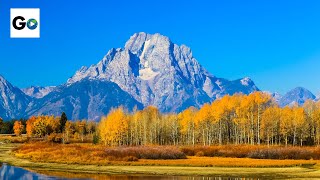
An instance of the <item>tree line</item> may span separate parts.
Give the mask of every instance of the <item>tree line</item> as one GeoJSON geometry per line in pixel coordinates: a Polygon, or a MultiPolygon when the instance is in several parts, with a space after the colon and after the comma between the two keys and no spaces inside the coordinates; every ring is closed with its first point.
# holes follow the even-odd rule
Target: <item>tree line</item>
{"type": "Polygon", "coordinates": [[[257,145],[261,144],[272,145],[320,145],[320,102],[316,102],[309,100],[305,102],[303,106],[293,105],[282,108],[278,106],[270,95],[262,92],[255,92],[249,95],[237,94],[230,96],[228,95],[209,104],[205,104],[199,109],[191,107],[178,114],[161,114],[156,107],[148,107],[143,110],[130,113],[127,112],[121,107],[110,112],[108,116],[102,118],[98,126],[101,142],[107,145],[115,146],[128,145],[151,145],[155,144],[160,145],[203,145],[244,144],[257,145]]]}
{"type": "MultiPolygon", "coordinates": [[[[273,145],[291,145],[295,146],[310,145],[320,145],[320,102],[315,102],[308,99],[303,106],[294,105],[280,108],[270,95],[262,92],[254,92],[249,95],[237,94],[231,96],[227,95],[208,104],[203,105],[200,109],[191,107],[178,114],[174,113],[160,113],[156,107],[150,106],[142,110],[136,110],[133,112],[128,112],[122,107],[114,109],[98,123],[85,120],[69,121],[64,112],[60,117],[48,116],[34,116],[26,120],[21,120],[11,121],[11,129],[17,136],[26,133],[28,137],[41,138],[45,137],[51,141],[66,143],[70,142],[70,138],[77,139],[83,141],[89,138],[92,142],[112,146],[164,145],[206,145],[240,144],[261,145],[259,144],[273,145]]],[[[0,119],[0,130],[2,132],[3,124],[9,122],[4,122],[0,119]]]]}
{"type": "Polygon", "coordinates": [[[48,141],[65,143],[69,143],[71,138],[74,139],[79,140],[83,142],[87,139],[91,141],[96,137],[94,137],[96,130],[97,124],[92,121],[82,120],[72,121],[68,120],[66,114],[62,113],[61,117],[49,116],[45,115],[35,116],[30,117],[28,120],[15,120],[4,122],[0,117],[0,132],[2,132],[2,128],[8,129],[3,125],[8,124],[11,128],[11,130],[7,132],[0,134],[14,134],[17,136],[21,136],[22,134],[26,134],[28,138],[38,139],[43,139],[48,141]]]}

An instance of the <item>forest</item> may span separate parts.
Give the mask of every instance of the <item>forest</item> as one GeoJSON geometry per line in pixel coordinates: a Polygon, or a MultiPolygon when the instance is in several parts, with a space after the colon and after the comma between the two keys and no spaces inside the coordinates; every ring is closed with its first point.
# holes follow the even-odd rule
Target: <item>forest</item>
{"type": "Polygon", "coordinates": [[[293,105],[281,108],[277,104],[268,94],[261,92],[254,92],[249,95],[237,94],[231,96],[227,95],[209,104],[205,104],[199,109],[191,107],[178,114],[174,113],[160,113],[156,107],[149,106],[142,110],[136,110],[130,113],[121,107],[113,109],[109,114],[101,118],[99,123],[87,120],[72,121],[68,120],[66,114],[62,113],[61,117],[47,116],[34,116],[27,120],[18,120],[7,122],[0,121],[0,132],[8,131],[7,133],[13,132],[16,136],[20,136],[25,133],[29,139],[43,139],[49,141],[62,143],[79,142],[91,142],[95,144],[99,143],[106,146],[130,146],[163,145],[189,145],[193,146],[198,145],[208,146],[213,145],[261,145],[282,145],[287,146],[320,145],[320,102],[316,102],[309,100],[305,102],[303,106],[293,105]]]}

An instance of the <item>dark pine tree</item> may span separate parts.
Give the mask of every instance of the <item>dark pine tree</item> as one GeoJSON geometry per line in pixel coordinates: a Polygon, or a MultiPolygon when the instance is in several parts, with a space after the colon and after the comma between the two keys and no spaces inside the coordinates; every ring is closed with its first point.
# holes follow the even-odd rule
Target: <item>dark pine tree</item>
{"type": "Polygon", "coordinates": [[[0,131],[1,131],[3,124],[3,120],[0,116],[0,131]]]}
{"type": "Polygon", "coordinates": [[[65,125],[68,119],[66,114],[67,113],[63,112],[60,119],[60,131],[63,132],[65,128],[65,125]]]}

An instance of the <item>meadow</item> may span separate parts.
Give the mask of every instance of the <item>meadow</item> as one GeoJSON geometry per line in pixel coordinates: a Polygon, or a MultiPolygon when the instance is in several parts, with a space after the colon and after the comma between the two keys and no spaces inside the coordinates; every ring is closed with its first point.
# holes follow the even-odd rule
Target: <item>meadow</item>
{"type": "MultiPolygon", "coordinates": [[[[28,142],[23,144],[19,143],[4,143],[0,145],[0,162],[5,162],[11,165],[25,168],[34,171],[50,175],[59,175],[67,177],[94,177],[95,179],[104,178],[109,175],[149,175],[182,176],[205,176],[228,177],[263,177],[271,179],[280,178],[320,178],[320,160],[312,159],[307,160],[303,159],[256,159],[244,157],[238,159],[238,151],[240,147],[224,146],[206,146],[208,147],[197,146],[193,147],[187,146],[175,147],[177,146],[163,146],[117,147],[108,147],[101,145],[94,145],[87,143],[60,144],[49,142],[28,142]],[[212,151],[216,152],[218,148],[218,152],[226,152],[226,150],[232,150],[222,156],[217,156],[211,157],[213,154],[206,154],[198,153],[202,151],[206,153],[212,151]],[[133,159],[125,158],[129,155],[132,156],[136,153],[145,152],[147,156],[152,149],[152,156],[146,157],[138,156],[133,159]],[[233,151],[235,154],[229,153],[233,151]],[[163,153],[167,154],[164,157],[163,153]]],[[[245,154],[251,150],[267,148],[267,146],[250,146],[246,147],[242,146],[243,150],[242,153],[245,154]]],[[[304,147],[310,151],[318,148],[310,147],[304,147]]],[[[274,146],[269,149],[286,148],[274,146]]],[[[294,149],[297,147],[288,147],[288,149],[294,149]]]]}
{"type": "Polygon", "coordinates": [[[143,146],[129,147],[125,146],[121,147],[106,147],[102,145],[94,145],[85,143],[69,144],[59,144],[43,142],[29,143],[23,144],[13,149],[13,153],[16,157],[29,160],[33,162],[74,164],[87,165],[136,165],[141,166],[143,165],[154,166],[158,165],[163,166],[184,166],[211,167],[215,166],[224,167],[281,167],[304,166],[311,166],[317,164],[320,157],[320,149],[315,147],[282,147],[278,146],[270,147],[266,146],[236,145],[212,146],[194,146],[196,147],[184,146],[180,147],[174,146],[143,146]]]}

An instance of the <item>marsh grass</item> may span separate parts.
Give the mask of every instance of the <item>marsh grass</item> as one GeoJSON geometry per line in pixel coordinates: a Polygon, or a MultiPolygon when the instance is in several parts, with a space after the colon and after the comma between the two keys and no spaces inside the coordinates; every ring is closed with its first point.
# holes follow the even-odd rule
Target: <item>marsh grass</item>
{"type": "Polygon", "coordinates": [[[24,143],[28,141],[28,140],[27,136],[23,135],[24,136],[18,136],[20,137],[9,135],[0,135],[0,144],[16,143],[24,143]]]}
{"type": "Polygon", "coordinates": [[[17,157],[22,158],[29,159],[33,161],[42,162],[56,162],[76,164],[109,164],[113,161],[124,161],[129,162],[134,161],[138,161],[138,159],[185,159],[186,155],[177,148],[172,146],[163,147],[159,146],[150,146],[128,147],[107,147],[99,145],[85,144],[65,144],[43,143],[27,143],[29,144],[24,144],[13,150],[13,151],[17,157]]]}
{"type": "Polygon", "coordinates": [[[194,146],[196,147],[190,146],[182,147],[180,150],[189,156],[210,157],[222,157],[243,158],[266,159],[293,159],[298,160],[302,159],[307,160],[311,159],[320,160],[320,148],[316,147],[296,147],[288,146],[290,147],[276,146],[270,146],[270,147],[262,145],[259,146],[255,145],[226,145],[222,146],[194,146]]]}
{"type": "Polygon", "coordinates": [[[0,145],[0,162],[6,162],[12,165],[26,168],[36,172],[57,173],[62,172],[66,173],[87,174],[92,174],[94,177],[94,174],[119,175],[127,174],[128,175],[132,174],[151,175],[198,176],[217,176],[240,177],[262,177],[268,179],[273,179],[282,177],[284,179],[293,178],[291,177],[308,179],[315,178],[320,178],[320,167],[317,160],[270,160],[260,159],[238,158],[208,157],[188,157],[188,159],[166,160],[160,160],[140,159],[134,162],[123,162],[117,161],[113,162],[107,166],[100,165],[70,164],[58,162],[57,163],[41,162],[33,162],[28,159],[22,159],[15,156],[12,150],[18,146],[17,144],[8,144],[4,145],[0,145]],[[218,163],[226,165],[220,167],[218,163]],[[235,167],[238,163],[241,167],[235,167]]]}

